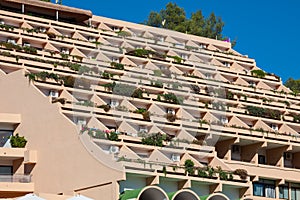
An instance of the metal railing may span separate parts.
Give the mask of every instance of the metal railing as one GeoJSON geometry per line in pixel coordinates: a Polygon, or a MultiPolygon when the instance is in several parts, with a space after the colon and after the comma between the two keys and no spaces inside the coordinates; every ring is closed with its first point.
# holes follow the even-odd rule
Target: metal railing
{"type": "Polygon", "coordinates": [[[0,182],[11,182],[26,183],[30,183],[31,181],[31,175],[15,174],[13,175],[0,175],[0,182]]]}

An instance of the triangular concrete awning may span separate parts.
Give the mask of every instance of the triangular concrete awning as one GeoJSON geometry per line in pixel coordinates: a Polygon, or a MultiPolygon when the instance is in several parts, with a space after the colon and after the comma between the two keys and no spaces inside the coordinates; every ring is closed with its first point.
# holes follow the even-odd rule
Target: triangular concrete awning
{"type": "Polygon", "coordinates": [[[44,49],[52,52],[56,52],[59,53],[60,51],[50,43],[48,42],[44,45],[44,49]]]}
{"type": "Polygon", "coordinates": [[[196,139],[195,137],[183,129],[178,133],[177,137],[178,139],[185,140],[189,141],[190,143],[196,139]]]}
{"type": "Polygon", "coordinates": [[[109,42],[103,38],[101,37],[100,36],[97,40],[97,42],[99,42],[105,45],[110,45],[110,42],[109,42]]]}
{"type": "Polygon", "coordinates": [[[153,38],[154,36],[150,33],[148,31],[145,31],[144,35],[143,33],[143,37],[148,38],[153,38]]]}
{"type": "Polygon", "coordinates": [[[203,120],[207,120],[205,121],[210,122],[218,121],[219,119],[215,117],[215,116],[208,112],[203,116],[203,120]]]}
{"type": "Polygon", "coordinates": [[[173,38],[169,36],[168,35],[165,39],[166,42],[174,43],[178,43],[178,41],[173,38]]]}
{"type": "Polygon", "coordinates": [[[290,93],[292,91],[290,90],[283,85],[280,85],[277,89],[277,91],[283,91],[287,93],[290,93]]]}
{"type": "Polygon", "coordinates": [[[110,59],[102,53],[100,52],[96,52],[98,53],[96,57],[96,60],[101,60],[105,62],[111,62],[111,59],[110,59]]]}
{"type": "Polygon", "coordinates": [[[68,91],[64,89],[61,93],[59,97],[60,98],[64,98],[68,100],[66,101],[77,102],[79,101],[75,98],[74,97],[73,95],[68,92],[68,91]]]}
{"type": "Polygon", "coordinates": [[[215,51],[218,50],[214,45],[210,44],[207,46],[207,49],[215,51]]]}
{"type": "Polygon", "coordinates": [[[273,89],[262,81],[259,81],[257,85],[256,84],[256,88],[258,88],[267,90],[271,90],[273,89]]]}
{"type": "Polygon", "coordinates": [[[169,50],[167,53],[168,56],[179,56],[175,51],[169,50]]]}
{"type": "Polygon", "coordinates": [[[128,58],[127,57],[123,57],[121,60],[121,63],[126,65],[136,67],[137,66],[136,63],[135,63],[128,58]]]}
{"type": "Polygon", "coordinates": [[[183,165],[184,166],[185,161],[189,159],[193,161],[194,163],[194,167],[204,167],[204,165],[200,163],[200,162],[190,155],[186,153],[181,157],[180,165],[183,165]]]}
{"type": "Polygon", "coordinates": [[[124,99],[121,103],[120,105],[125,107],[129,110],[131,111],[135,111],[137,108],[130,102],[126,99],[124,99]]]}
{"type": "Polygon", "coordinates": [[[197,56],[193,54],[192,54],[189,59],[191,61],[197,62],[200,63],[205,62],[197,56]]]}
{"type": "Polygon", "coordinates": [[[232,116],[228,123],[228,126],[237,126],[246,128],[250,128],[249,126],[240,119],[235,116],[232,116]]]}
{"type": "Polygon", "coordinates": [[[107,103],[95,94],[91,97],[91,101],[93,102],[98,106],[107,104],[107,103]]]}
{"type": "Polygon", "coordinates": [[[159,67],[155,65],[150,61],[145,65],[145,69],[156,70],[160,69],[159,68],[159,67]]]}
{"type": "Polygon", "coordinates": [[[27,29],[32,29],[33,27],[26,22],[25,22],[21,23],[21,24],[20,28],[27,29]]]}
{"type": "Polygon", "coordinates": [[[224,64],[222,63],[218,60],[214,58],[213,58],[211,62],[213,64],[218,66],[222,66],[224,64]]]}
{"type": "Polygon", "coordinates": [[[107,129],[107,127],[97,119],[93,116],[89,121],[87,124],[87,127],[91,128],[100,129],[98,130],[103,130],[107,129]]]}
{"type": "Polygon", "coordinates": [[[74,56],[78,56],[84,58],[86,58],[86,55],[84,54],[79,50],[75,47],[71,50],[70,55],[74,56]]]}
{"type": "Polygon", "coordinates": [[[119,126],[118,130],[121,132],[129,133],[133,134],[137,134],[138,131],[133,127],[125,121],[123,121],[119,126]]]}
{"type": "Polygon", "coordinates": [[[210,166],[219,166],[223,169],[221,170],[231,171],[233,170],[220,159],[216,156],[213,157],[213,158],[209,163],[210,166]]]}
{"type": "Polygon", "coordinates": [[[293,134],[298,134],[298,132],[297,131],[293,129],[289,126],[285,124],[281,125],[281,126],[278,131],[281,133],[288,134],[286,135],[293,134]]]}
{"type": "Polygon", "coordinates": [[[235,62],[233,62],[232,66],[231,64],[231,69],[233,69],[237,71],[243,71],[244,69],[244,67],[243,67],[237,63],[235,62]]]}
{"type": "Polygon", "coordinates": [[[123,157],[129,159],[140,159],[140,158],[134,151],[127,147],[128,146],[123,145],[120,149],[118,156],[119,157],[123,157]]]}
{"type": "Polygon", "coordinates": [[[152,155],[150,155],[148,160],[154,162],[159,162],[157,161],[168,164],[172,164],[173,162],[165,155],[159,151],[155,149],[151,154],[152,155]]]}
{"type": "Polygon", "coordinates": [[[136,48],[134,46],[125,41],[121,44],[121,48],[122,47],[130,51],[130,50],[134,50],[136,48]]]}
{"type": "Polygon", "coordinates": [[[238,77],[234,83],[235,84],[244,86],[248,86],[250,84],[248,82],[243,79],[239,77],[238,77]]]}
{"type": "Polygon", "coordinates": [[[157,115],[165,115],[166,113],[167,112],[160,107],[155,104],[151,104],[151,105],[148,110],[149,111],[154,114],[157,115]]]}
{"type": "Polygon", "coordinates": [[[61,33],[52,27],[50,27],[47,31],[48,33],[52,33],[56,35],[61,35],[61,33]]]}
{"type": "Polygon", "coordinates": [[[269,126],[261,120],[259,119],[255,124],[253,127],[255,129],[261,129],[261,128],[267,131],[271,131],[273,130],[269,127],[271,126],[269,126]]]}
{"type": "Polygon", "coordinates": [[[186,46],[189,46],[197,48],[200,46],[198,45],[194,42],[190,40],[188,40],[186,44],[186,46]]]}
{"type": "Polygon", "coordinates": [[[109,31],[112,31],[112,29],[102,22],[101,22],[98,27],[98,29],[109,31]]]}
{"type": "Polygon", "coordinates": [[[88,41],[86,38],[76,31],[76,32],[73,33],[72,37],[73,39],[77,39],[85,41],[88,41]]]}
{"type": "Polygon", "coordinates": [[[176,74],[183,74],[183,72],[173,65],[169,68],[170,70],[170,71],[176,74]]]}

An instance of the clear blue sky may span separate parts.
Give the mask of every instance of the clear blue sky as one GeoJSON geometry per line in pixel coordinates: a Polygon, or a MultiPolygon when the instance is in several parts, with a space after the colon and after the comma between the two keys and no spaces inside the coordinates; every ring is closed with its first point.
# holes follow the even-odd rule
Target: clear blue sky
{"type": "Polygon", "coordinates": [[[300,0],[226,0],[164,0],[109,0],[105,1],[95,0],[63,0],[64,5],[72,6],[84,9],[89,9],[96,15],[133,22],[140,23],[147,19],[148,14],[152,11],[158,11],[165,7],[168,2],[172,2],[185,9],[188,19],[191,13],[201,9],[206,17],[213,11],[217,16],[221,16],[225,24],[223,35],[237,40],[237,44],[234,49],[243,54],[245,54],[252,58],[256,59],[257,66],[268,72],[278,74],[284,81],[291,76],[295,79],[300,79],[298,58],[300,58],[300,33],[300,0]]]}

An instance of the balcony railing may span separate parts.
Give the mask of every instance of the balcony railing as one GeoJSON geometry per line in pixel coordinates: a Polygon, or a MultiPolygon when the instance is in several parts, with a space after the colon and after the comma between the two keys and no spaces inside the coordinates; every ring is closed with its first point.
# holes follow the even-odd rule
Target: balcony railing
{"type": "Polygon", "coordinates": [[[26,183],[30,183],[31,181],[31,175],[15,174],[13,175],[0,175],[0,182],[13,182],[26,183]]]}

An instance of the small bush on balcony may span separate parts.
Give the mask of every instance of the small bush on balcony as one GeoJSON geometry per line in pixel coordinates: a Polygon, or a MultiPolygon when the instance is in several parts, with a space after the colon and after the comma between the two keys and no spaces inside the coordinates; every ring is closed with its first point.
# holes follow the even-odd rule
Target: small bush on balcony
{"type": "Polygon", "coordinates": [[[197,85],[190,85],[190,87],[194,93],[198,94],[199,92],[200,94],[200,87],[197,85]]]}
{"type": "Polygon", "coordinates": [[[150,50],[142,49],[136,49],[128,53],[133,55],[135,56],[142,57],[148,57],[153,54],[155,54],[155,52],[150,50]]]}
{"type": "Polygon", "coordinates": [[[134,92],[136,88],[134,88],[136,87],[131,85],[125,84],[118,83],[120,84],[116,84],[113,90],[113,93],[116,94],[123,96],[127,96],[128,97],[132,96],[132,95],[134,92]]]}
{"type": "Polygon", "coordinates": [[[14,136],[14,135],[10,137],[10,143],[12,147],[19,148],[24,148],[26,146],[27,140],[23,137],[25,136],[20,137],[18,133],[14,136]]]}
{"type": "Polygon", "coordinates": [[[181,104],[183,103],[183,99],[179,97],[178,98],[175,94],[171,93],[166,93],[168,94],[159,94],[157,95],[157,99],[158,101],[162,101],[161,97],[163,97],[163,99],[164,101],[176,104],[181,104]]]}
{"type": "Polygon", "coordinates": [[[130,37],[131,35],[131,33],[126,31],[121,31],[117,32],[118,36],[123,37],[130,37]]]}
{"type": "Polygon", "coordinates": [[[98,108],[103,108],[105,112],[108,112],[111,108],[112,107],[108,104],[106,104],[98,106],[98,108]]]}
{"type": "Polygon", "coordinates": [[[281,117],[281,113],[280,111],[271,109],[258,107],[254,106],[246,106],[246,109],[250,115],[256,116],[259,117],[263,117],[275,119],[280,119],[281,117]]]}
{"type": "Polygon", "coordinates": [[[104,73],[101,73],[101,77],[105,79],[109,79],[113,78],[114,74],[106,72],[102,72],[104,73]]]}
{"type": "Polygon", "coordinates": [[[143,93],[144,93],[142,89],[140,88],[138,88],[134,90],[131,96],[131,97],[135,98],[139,98],[142,99],[143,97],[143,93]]]}
{"type": "Polygon", "coordinates": [[[242,180],[243,178],[243,180],[247,178],[248,177],[248,173],[247,170],[243,169],[236,169],[234,172],[234,174],[239,175],[242,180]]]}
{"type": "Polygon", "coordinates": [[[263,78],[267,75],[266,74],[263,70],[252,70],[251,73],[251,75],[259,78],[263,78]]]}
{"type": "Polygon", "coordinates": [[[124,64],[119,63],[115,62],[112,62],[110,63],[111,67],[112,67],[119,70],[124,70],[124,64]]]}
{"type": "Polygon", "coordinates": [[[156,146],[162,147],[163,145],[163,140],[164,142],[167,138],[167,136],[163,134],[159,133],[154,133],[156,134],[152,134],[148,136],[142,138],[142,144],[156,146]]]}
{"type": "Polygon", "coordinates": [[[87,100],[83,102],[77,102],[76,105],[79,105],[89,107],[94,107],[94,102],[90,101],[91,100],[87,100]]]}
{"type": "Polygon", "coordinates": [[[167,120],[171,122],[177,121],[176,120],[176,115],[175,115],[171,113],[167,113],[166,116],[167,120]]]}
{"type": "Polygon", "coordinates": [[[49,32],[46,33],[48,37],[52,39],[56,38],[56,37],[55,33],[49,32]]]}
{"type": "Polygon", "coordinates": [[[114,82],[110,83],[104,84],[101,85],[105,88],[105,90],[109,91],[113,91],[113,90],[116,85],[116,83],[114,82]]]}
{"type": "Polygon", "coordinates": [[[185,170],[185,174],[192,175],[194,175],[195,170],[194,169],[194,162],[192,160],[188,159],[186,160],[185,161],[184,166],[185,170]]]}
{"type": "Polygon", "coordinates": [[[180,64],[178,63],[182,63],[183,59],[181,57],[177,56],[167,56],[174,59],[174,62],[180,64]]]}
{"type": "Polygon", "coordinates": [[[232,100],[234,97],[234,93],[228,90],[226,90],[226,98],[232,100]]]}
{"type": "Polygon", "coordinates": [[[199,168],[197,171],[198,171],[198,176],[200,177],[207,178],[208,176],[207,172],[204,170],[199,168]]]}
{"type": "Polygon", "coordinates": [[[68,60],[69,56],[69,55],[64,53],[60,53],[61,58],[65,60],[68,60]]]}
{"type": "MultiPolygon", "coordinates": [[[[74,67],[76,66],[76,69],[78,65],[78,70],[75,71],[78,71],[79,74],[82,74],[91,72],[91,69],[88,67],[84,65],[75,64],[71,66],[74,67]]],[[[72,69],[71,67],[70,69],[72,69]]]]}
{"type": "Polygon", "coordinates": [[[114,141],[118,141],[118,134],[114,131],[110,131],[112,132],[107,132],[106,135],[108,140],[114,141]]]}
{"type": "Polygon", "coordinates": [[[142,114],[144,120],[150,120],[150,112],[148,111],[144,108],[139,108],[135,111],[133,112],[135,113],[142,114]]]}
{"type": "Polygon", "coordinates": [[[208,176],[209,178],[213,178],[215,176],[215,172],[216,173],[214,168],[209,166],[207,168],[208,176]]]}
{"type": "Polygon", "coordinates": [[[161,81],[157,81],[153,82],[151,80],[151,85],[158,88],[163,88],[163,83],[161,81]]]}
{"type": "Polygon", "coordinates": [[[64,85],[68,87],[74,87],[75,79],[74,77],[70,76],[66,76],[62,78],[63,82],[64,85]]]}
{"type": "Polygon", "coordinates": [[[35,54],[37,54],[37,49],[33,47],[24,46],[23,49],[26,53],[35,54]]]}

